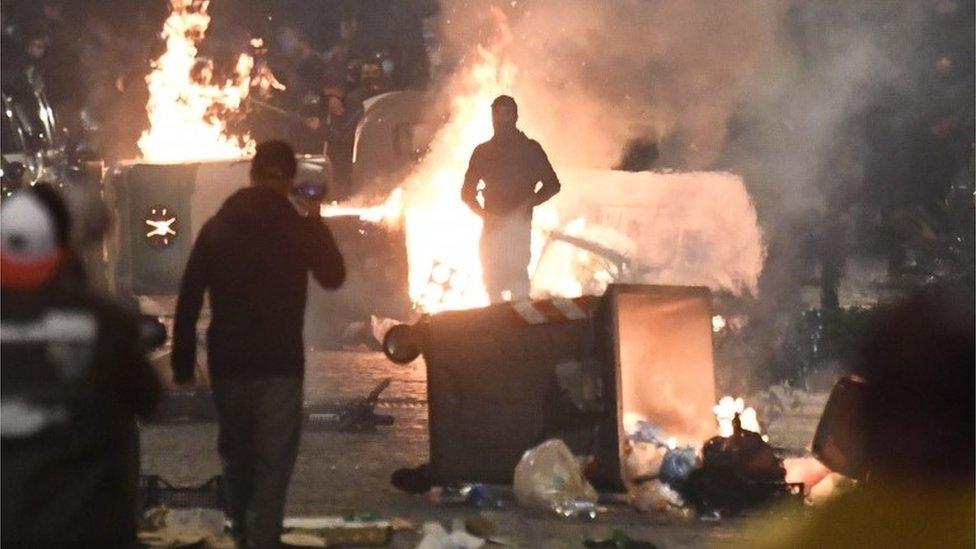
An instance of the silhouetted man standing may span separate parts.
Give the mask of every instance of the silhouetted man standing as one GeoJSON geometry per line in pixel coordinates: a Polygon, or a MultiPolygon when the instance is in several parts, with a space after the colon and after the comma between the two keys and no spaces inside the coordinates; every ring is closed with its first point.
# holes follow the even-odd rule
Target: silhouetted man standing
{"type": "Polygon", "coordinates": [[[270,141],[259,145],[251,165],[252,186],[234,193],[203,227],[193,247],[182,281],[175,318],[172,366],[176,383],[193,381],[196,349],[196,326],[205,290],[209,290],[212,318],[207,336],[210,379],[219,421],[218,448],[224,467],[234,537],[240,547],[279,547],[285,496],[297,453],[302,423],[304,362],[303,323],[309,271],[323,288],[339,288],[345,277],[343,260],[331,234],[319,216],[319,201],[308,199],[297,205],[289,201],[296,172],[295,153],[286,142],[270,141]]]}
{"type": "Polygon", "coordinates": [[[531,225],[533,208],[555,195],[560,189],[560,183],[542,147],[516,128],[518,114],[516,101],[511,96],[501,95],[492,102],[492,117],[494,132],[492,139],[476,147],[472,154],[461,192],[461,199],[484,220],[480,246],[485,286],[493,303],[506,299],[514,300],[528,298],[530,289],[528,267],[531,257],[531,225]]]}

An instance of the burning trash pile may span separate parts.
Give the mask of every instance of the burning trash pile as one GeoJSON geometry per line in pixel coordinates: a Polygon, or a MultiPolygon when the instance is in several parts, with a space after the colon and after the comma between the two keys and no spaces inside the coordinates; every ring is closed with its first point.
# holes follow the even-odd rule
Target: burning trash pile
{"type": "MultiPolygon", "coordinates": [[[[760,433],[755,410],[745,406],[741,398],[723,397],[715,407],[718,433],[699,447],[691,443],[681,444],[650,422],[641,420],[635,421],[626,441],[624,463],[629,503],[638,511],[661,513],[677,522],[738,516],[751,513],[771,504],[792,502],[795,510],[803,504],[819,505],[854,486],[857,481],[829,469],[815,457],[781,457],[782,451],[769,444],[767,435],[760,433]]],[[[517,502],[526,507],[550,511],[567,518],[595,518],[600,510],[597,493],[584,475],[588,466],[584,460],[582,465],[561,440],[553,439],[526,452],[515,471],[514,489],[517,502]]]]}
{"type": "MultiPolygon", "coordinates": [[[[718,434],[699,447],[692,444],[680,445],[650,422],[636,421],[629,432],[626,451],[626,468],[630,503],[639,510],[663,512],[677,520],[690,520],[698,516],[716,518],[741,515],[770,504],[787,501],[819,505],[855,485],[857,481],[838,472],[834,472],[814,456],[795,457],[785,456],[786,452],[771,445],[768,434],[764,434],[755,410],[745,406],[743,399],[725,396],[714,408],[718,434]]],[[[817,440],[813,449],[819,454],[817,440]]]]}
{"type": "Polygon", "coordinates": [[[664,512],[680,520],[688,520],[697,516],[724,516],[735,515],[785,496],[802,494],[802,488],[786,483],[786,469],[766,436],[760,434],[755,410],[745,407],[743,400],[724,397],[714,409],[718,423],[718,435],[708,440],[699,448],[692,444],[679,445],[675,439],[667,437],[659,428],[647,421],[636,422],[627,439],[626,459],[630,501],[638,510],[664,512]]]}

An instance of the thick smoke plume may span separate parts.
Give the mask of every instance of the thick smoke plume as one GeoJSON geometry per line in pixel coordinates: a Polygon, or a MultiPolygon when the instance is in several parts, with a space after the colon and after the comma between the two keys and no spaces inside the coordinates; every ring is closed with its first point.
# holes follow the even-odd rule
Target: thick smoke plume
{"type": "Polygon", "coordinates": [[[736,2],[638,1],[591,2],[585,0],[500,2],[460,0],[446,3],[443,18],[443,38],[447,51],[462,59],[490,27],[484,19],[491,5],[507,13],[512,39],[506,53],[519,71],[514,91],[520,104],[521,125],[544,143],[556,163],[608,169],[617,163],[627,141],[646,137],[659,142],[676,135],[687,148],[680,161],[690,168],[707,168],[719,157],[726,140],[726,122],[745,89],[773,47],[779,7],[755,1],[736,2]]]}
{"type": "MultiPolygon", "coordinates": [[[[585,0],[444,0],[440,33],[445,56],[461,65],[491,30],[491,8],[505,12],[512,36],[505,53],[518,71],[513,91],[520,104],[521,126],[541,142],[557,164],[606,169],[617,165],[628,142],[641,137],[658,144],[660,158],[654,168],[683,170],[727,169],[744,176],[766,222],[778,226],[810,207],[823,211],[825,194],[861,174],[864,131],[857,118],[874,105],[909,112],[972,65],[972,59],[959,59],[918,46],[932,43],[932,28],[972,15],[958,0],[928,2],[731,0],[616,0],[608,3],[585,0]]],[[[909,121],[891,130],[904,131],[909,121]]]]}

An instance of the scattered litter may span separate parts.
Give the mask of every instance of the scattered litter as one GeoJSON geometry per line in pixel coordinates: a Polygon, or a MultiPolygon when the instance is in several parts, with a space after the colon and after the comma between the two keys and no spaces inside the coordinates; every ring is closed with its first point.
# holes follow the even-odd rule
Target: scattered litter
{"type": "Polygon", "coordinates": [[[521,506],[552,511],[561,516],[595,518],[597,511],[596,503],[598,499],[597,493],[584,477],[575,458],[564,442],[558,439],[552,439],[524,453],[514,472],[514,490],[516,499],[521,506]]]}
{"type": "Polygon", "coordinates": [[[456,528],[449,534],[441,524],[437,522],[426,522],[422,528],[424,536],[415,549],[477,549],[483,547],[486,542],[480,538],[472,535],[461,529],[456,528]]]}
{"type": "Polygon", "coordinates": [[[810,488],[809,494],[807,500],[811,505],[818,506],[828,502],[841,495],[848,492],[857,486],[857,481],[838,473],[830,473],[816,484],[810,488]]]}
{"type": "Polygon", "coordinates": [[[328,545],[324,539],[318,536],[310,534],[295,532],[289,532],[281,535],[281,543],[283,547],[327,547],[328,545]]]}
{"type": "Polygon", "coordinates": [[[453,505],[465,505],[483,508],[498,508],[502,506],[501,500],[496,497],[487,485],[475,483],[474,484],[454,485],[450,485],[442,487],[431,493],[431,498],[435,503],[453,505]]]}
{"type": "Polygon", "coordinates": [[[286,534],[299,534],[305,539],[317,538],[326,545],[300,545],[290,541],[292,545],[308,547],[344,545],[371,546],[384,546],[390,542],[393,526],[391,521],[371,519],[376,514],[371,512],[367,514],[353,515],[353,520],[341,517],[294,517],[286,518],[283,524],[286,534]]]}
{"type": "Polygon", "coordinates": [[[416,528],[415,524],[411,520],[400,517],[394,517],[390,520],[391,528],[395,531],[415,530],[416,528]]]}
{"type": "Polygon", "coordinates": [[[464,522],[465,530],[476,537],[487,538],[495,534],[497,530],[497,525],[490,519],[480,514],[478,515],[466,518],[464,522]]]}
{"type": "Polygon", "coordinates": [[[664,446],[653,443],[637,442],[628,439],[625,444],[623,460],[624,477],[630,482],[636,483],[644,479],[656,478],[660,473],[664,458],[669,449],[664,446]]]}
{"type": "Polygon", "coordinates": [[[660,480],[655,479],[650,481],[644,482],[633,488],[630,495],[631,499],[631,504],[640,511],[667,511],[671,509],[683,507],[685,503],[683,499],[679,493],[660,480]]]}
{"type": "Polygon", "coordinates": [[[411,494],[421,494],[429,492],[432,487],[429,464],[426,463],[414,468],[401,468],[393,472],[390,481],[393,486],[402,491],[411,494]]]}
{"type": "Polygon", "coordinates": [[[671,487],[678,490],[683,489],[686,482],[691,473],[700,465],[697,449],[690,446],[681,448],[669,449],[664,456],[662,465],[660,469],[660,479],[671,487]]]}
{"type": "Polygon", "coordinates": [[[615,530],[610,538],[606,539],[588,539],[584,541],[584,547],[589,548],[635,549],[657,549],[657,546],[651,542],[631,539],[627,534],[620,530],[615,530]]]}
{"type": "Polygon", "coordinates": [[[742,511],[765,503],[776,497],[794,495],[794,487],[785,482],[785,472],[782,462],[773,449],[758,433],[743,429],[739,414],[735,414],[732,420],[733,432],[729,437],[717,436],[707,441],[702,449],[702,466],[690,473],[682,495],[701,512],[717,511],[723,514],[736,514],[742,511]]]}
{"type": "Polygon", "coordinates": [[[635,442],[649,443],[667,446],[667,438],[663,430],[659,427],[645,420],[637,420],[634,431],[630,433],[629,438],[635,442]]]}
{"type": "Polygon", "coordinates": [[[783,464],[786,472],[785,479],[787,483],[802,483],[805,488],[805,495],[809,496],[812,488],[830,474],[831,472],[824,464],[814,457],[791,457],[783,459],[783,464]]]}
{"type": "Polygon", "coordinates": [[[389,387],[393,378],[383,378],[367,396],[327,411],[308,413],[305,429],[313,431],[366,432],[376,431],[377,426],[388,426],[394,423],[394,416],[375,413],[375,409],[381,393],[389,387]]]}
{"type": "Polygon", "coordinates": [[[149,547],[179,547],[200,543],[206,540],[214,539],[223,535],[225,516],[220,510],[204,508],[174,509],[163,506],[150,509],[144,514],[143,526],[138,535],[140,542],[149,547]]]}
{"type": "Polygon", "coordinates": [[[349,348],[354,348],[363,346],[370,350],[382,350],[382,344],[385,334],[393,327],[402,323],[393,319],[370,315],[369,321],[355,321],[346,326],[342,333],[342,341],[345,346],[349,348]]]}

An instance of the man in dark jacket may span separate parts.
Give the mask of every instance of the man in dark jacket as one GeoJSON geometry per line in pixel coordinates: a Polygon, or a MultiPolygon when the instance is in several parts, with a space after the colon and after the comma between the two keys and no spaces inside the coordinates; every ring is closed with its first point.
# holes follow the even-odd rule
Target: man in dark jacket
{"type": "Polygon", "coordinates": [[[323,136],[325,145],[325,154],[329,159],[332,171],[332,179],[336,192],[335,199],[347,198],[356,193],[353,187],[353,155],[357,125],[364,115],[362,101],[355,101],[343,86],[343,82],[335,75],[326,75],[323,80],[317,114],[306,119],[306,125],[323,136]]]}
{"type": "Polygon", "coordinates": [[[259,144],[251,166],[252,186],[234,193],[200,231],[185,269],[177,304],[172,359],[174,379],[179,384],[193,381],[197,340],[196,328],[205,290],[209,290],[211,320],[207,335],[208,364],[219,420],[218,449],[223,462],[234,536],[243,547],[278,547],[285,498],[298,447],[302,420],[304,362],[303,323],[309,271],[323,288],[338,288],[346,277],[342,258],[331,234],[319,216],[319,201],[295,205],[289,199],[296,171],[295,153],[288,144],[276,140],[259,144]]]}
{"type": "Polygon", "coordinates": [[[0,315],[0,378],[0,422],[2,466],[2,547],[131,547],[135,546],[139,464],[137,418],[153,410],[160,393],[159,381],[144,357],[136,318],[84,288],[70,267],[75,261],[67,247],[70,223],[63,203],[50,187],[21,190],[4,202],[0,219],[0,284],[3,306],[0,315]]]}
{"type": "Polygon", "coordinates": [[[532,210],[559,192],[560,183],[545,153],[539,143],[525,136],[516,126],[518,116],[517,105],[512,97],[501,95],[492,104],[493,138],[474,148],[462,187],[461,198],[484,222],[481,240],[481,258],[485,286],[491,301],[524,299],[529,296],[530,284],[527,268],[531,258],[531,232],[532,210]]]}

